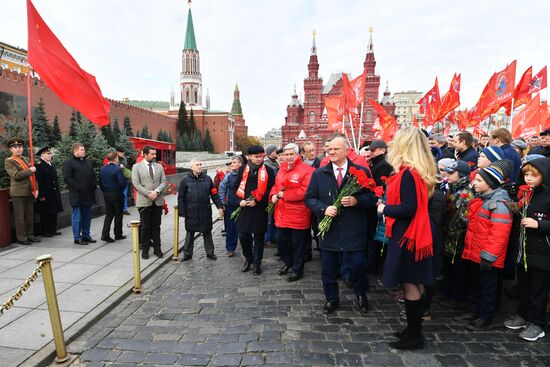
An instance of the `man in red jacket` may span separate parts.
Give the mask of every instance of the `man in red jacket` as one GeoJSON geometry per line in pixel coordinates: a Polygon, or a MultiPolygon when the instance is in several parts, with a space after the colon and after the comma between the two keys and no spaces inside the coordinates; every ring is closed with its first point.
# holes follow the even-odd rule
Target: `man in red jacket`
{"type": "Polygon", "coordinates": [[[287,280],[291,282],[301,279],[303,275],[304,256],[306,243],[307,233],[310,229],[311,221],[311,214],[304,201],[306,191],[314,169],[304,162],[299,154],[299,148],[295,143],[290,143],[283,148],[283,162],[280,167],[273,187],[270,194],[272,202],[276,204],[274,215],[275,223],[278,230],[278,236],[277,241],[284,264],[277,274],[285,275],[292,269],[292,274],[287,280]]]}

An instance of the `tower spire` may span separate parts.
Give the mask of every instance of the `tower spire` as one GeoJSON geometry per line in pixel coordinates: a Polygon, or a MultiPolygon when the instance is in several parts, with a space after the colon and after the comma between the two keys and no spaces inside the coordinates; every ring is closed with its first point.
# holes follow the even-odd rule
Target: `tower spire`
{"type": "Polygon", "coordinates": [[[316,55],[317,50],[316,49],[316,32],[317,34],[316,30],[313,30],[312,34],[313,36],[313,40],[311,49],[311,53],[312,55],[316,55]]]}
{"type": "Polygon", "coordinates": [[[373,53],[373,41],[372,34],[374,29],[371,25],[368,29],[369,31],[369,37],[368,48],[367,53],[373,53]]]}
{"type": "Polygon", "coordinates": [[[239,115],[243,116],[240,100],[240,92],[238,88],[238,83],[236,83],[234,93],[234,98],[232,106],[231,114],[234,116],[239,115]]]}
{"type": "Polygon", "coordinates": [[[191,1],[188,1],[189,6],[187,22],[186,34],[184,46],[184,49],[191,50],[197,50],[197,48],[194,29],[191,8],[191,1]]]}

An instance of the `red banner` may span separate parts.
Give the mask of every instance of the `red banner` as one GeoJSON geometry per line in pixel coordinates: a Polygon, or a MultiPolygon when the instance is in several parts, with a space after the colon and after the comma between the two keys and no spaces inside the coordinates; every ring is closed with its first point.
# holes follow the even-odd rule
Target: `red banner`
{"type": "Polygon", "coordinates": [[[538,134],[539,133],[541,121],[540,116],[540,97],[541,96],[537,95],[513,118],[512,134],[514,138],[522,137],[527,138],[538,134]]]}

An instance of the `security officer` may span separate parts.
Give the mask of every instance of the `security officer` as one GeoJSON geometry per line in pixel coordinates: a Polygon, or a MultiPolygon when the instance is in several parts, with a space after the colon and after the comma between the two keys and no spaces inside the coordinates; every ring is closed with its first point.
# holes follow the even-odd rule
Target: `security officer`
{"type": "Polygon", "coordinates": [[[53,163],[53,154],[50,147],[46,146],[39,150],[36,154],[39,158],[36,163],[36,177],[40,190],[37,199],[37,209],[40,215],[40,220],[42,232],[41,233],[43,237],[50,237],[61,234],[57,229],[57,216],[63,209],[56,167],[53,163]]]}
{"type": "Polygon", "coordinates": [[[33,242],[40,242],[41,240],[33,236],[33,208],[34,200],[37,196],[38,192],[33,192],[33,186],[36,187],[34,173],[36,172],[36,168],[28,163],[28,159],[22,156],[23,148],[23,143],[22,139],[15,138],[8,141],[7,145],[13,155],[5,160],[5,169],[10,177],[10,193],[12,200],[14,211],[15,222],[17,242],[24,245],[29,245],[33,242]]]}

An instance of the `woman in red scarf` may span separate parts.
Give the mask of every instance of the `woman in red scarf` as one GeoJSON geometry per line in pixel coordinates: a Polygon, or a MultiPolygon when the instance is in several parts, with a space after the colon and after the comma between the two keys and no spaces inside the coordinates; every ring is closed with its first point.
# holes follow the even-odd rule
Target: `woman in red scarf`
{"type": "Polygon", "coordinates": [[[405,291],[405,308],[408,327],[402,332],[394,333],[400,339],[389,346],[398,349],[417,349],[423,347],[424,339],[421,330],[422,313],[424,309],[423,300],[424,286],[434,284],[434,269],[432,261],[433,243],[428,208],[428,201],[434,190],[435,183],[436,167],[425,135],[417,128],[406,128],[398,131],[389,150],[388,160],[392,165],[396,173],[388,181],[386,195],[386,205],[379,203],[378,212],[384,215],[386,223],[386,235],[389,239],[383,279],[384,287],[395,287],[402,284],[405,291]]]}

